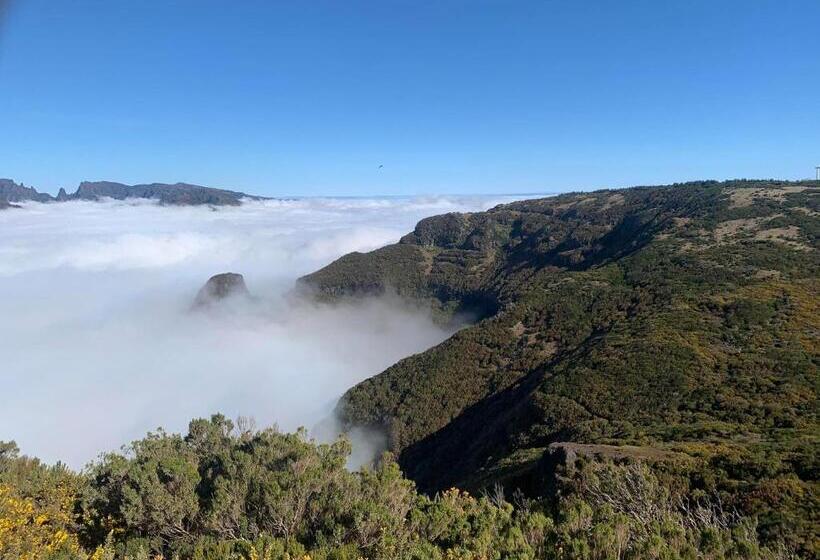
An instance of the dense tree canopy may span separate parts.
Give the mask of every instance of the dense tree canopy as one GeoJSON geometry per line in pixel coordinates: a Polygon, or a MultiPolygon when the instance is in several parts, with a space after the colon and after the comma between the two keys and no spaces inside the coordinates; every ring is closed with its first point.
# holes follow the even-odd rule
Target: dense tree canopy
{"type": "Polygon", "coordinates": [[[640,461],[620,460],[580,463],[563,472],[562,491],[568,496],[557,505],[528,499],[518,494],[507,499],[501,487],[478,497],[454,488],[431,497],[419,493],[388,454],[371,467],[353,473],[344,468],[350,447],[344,438],[330,444],[315,444],[302,432],[285,434],[272,430],[238,429],[222,415],[193,421],[186,436],[159,431],[131,444],[123,453],[105,455],[81,474],[19,456],[14,445],[3,444],[0,460],[0,558],[80,560],[169,558],[191,559],[298,560],[395,559],[686,558],[789,558],[781,543],[759,546],[754,520],[743,518],[710,497],[694,498],[664,485],[655,473],[640,461]]]}

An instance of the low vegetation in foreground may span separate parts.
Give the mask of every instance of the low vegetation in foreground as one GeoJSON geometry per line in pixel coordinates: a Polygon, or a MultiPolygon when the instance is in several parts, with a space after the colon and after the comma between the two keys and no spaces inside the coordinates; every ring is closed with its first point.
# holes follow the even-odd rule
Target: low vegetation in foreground
{"type": "Polygon", "coordinates": [[[695,558],[791,558],[782,543],[758,544],[756,522],[724,507],[719,496],[687,494],[684,489],[671,487],[641,461],[630,459],[578,461],[561,473],[558,503],[527,499],[517,492],[507,496],[501,486],[477,497],[453,487],[432,497],[419,493],[388,454],[372,467],[352,472],[344,467],[351,448],[345,438],[328,445],[310,441],[304,432],[291,433],[238,427],[221,415],[192,421],[185,436],[157,431],[114,454],[108,454],[79,473],[20,455],[14,443],[0,443],[0,557],[6,559],[90,560],[209,559],[283,560],[408,559],[695,558]]]}

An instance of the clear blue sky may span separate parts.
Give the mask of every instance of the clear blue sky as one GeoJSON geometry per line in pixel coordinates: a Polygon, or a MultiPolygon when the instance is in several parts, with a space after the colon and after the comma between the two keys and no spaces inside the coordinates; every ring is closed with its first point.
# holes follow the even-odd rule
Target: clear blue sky
{"type": "Polygon", "coordinates": [[[798,178],[809,177],[820,160],[820,0],[558,1],[518,2],[378,1],[94,1],[10,0],[0,24],[0,174],[52,192],[62,185],[72,191],[82,179],[108,179],[126,182],[185,181],[275,195],[533,192],[669,182],[700,178],[765,177],[798,178]]]}

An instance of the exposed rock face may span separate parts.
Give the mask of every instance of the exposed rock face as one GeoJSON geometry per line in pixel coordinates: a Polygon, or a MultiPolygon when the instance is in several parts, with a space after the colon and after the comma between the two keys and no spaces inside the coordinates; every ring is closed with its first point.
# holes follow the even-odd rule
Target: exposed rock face
{"type": "Polygon", "coordinates": [[[249,297],[250,295],[245,283],[244,278],[241,274],[228,272],[219,274],[212,276],[200,290],[195,298],[194,303],[194,308],[200,308],[225,299],[231,297],[249,297]]]}
{"type": "Polygon", "coordinates": [[[219,189],[183,183],[169,184],[158,183],[134,185],[127,185],[115,182],[101,181],[99,182],[82,182],[75,193],[66,197],[68,199],[95,200],[106,197],[121,200],[132,198],[139,198],[158,199],[161,204],[178,205],[198,205],[202,204],[219,205],[239,205],[243,198],[257,198],[241,192],[219,189]]]}
{"type": "Polygon", "coordinates": [[[60,188],[58,195],[53,197],[47,193],[39,193],[36,189],[16,183],[9,179],[0,179],[0,200],[10,203],[30,200],[40,202],[62,202],[72,200],[98,200],[102,198],[109,198],[120,200],[135,198],[154,199],[165,205],[190,205],[237,206],[244,198],[258,200],[264,197],[253,196],[242,192],[214,188],[184,183],[168,184],[159,183],[132,185],[106,181],[90,182],[82,182],[73,194],[68,194],[64,188],[60,188]]]}
{"type": "Polygon", "coordinates": [[[47,202],[53,200],[51,196],[47,193],[40,193],[35,189],[31,187],[25,187],[22,183],[18,184],[9,179],[0,179],[0,200],[11,203],[12,202],[28,201],[29,200],[41,202],[47,202]]]}

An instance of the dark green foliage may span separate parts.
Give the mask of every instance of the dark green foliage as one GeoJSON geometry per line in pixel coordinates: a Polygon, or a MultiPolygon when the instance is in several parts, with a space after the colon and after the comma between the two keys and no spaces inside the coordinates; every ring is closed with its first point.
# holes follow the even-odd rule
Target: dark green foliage
{"type": "MultiPolygon", "coordinates": [[[[397,245],[356,257],[359,268],[371,271],[370,281],[392,286],[391,250],[423,253],[415,270],[401,270],[405,283],[398,292],[449,309],[478,307],[486,318],[426,352],[406,359],[348,391],[338,409],[345,423],[384,428],[404,470],[424,491],[433,492],[455,485],[477,490],[499,481],[520,486],[535,496],[546,495],[537,481],[538,454],[555,442],[626,445],[681,452],[701,465],[686,475],[690,482],[721,490],[743,512],[767,517],[766,534],[786,534],[800,546],[809,547],[818,524],[816,502],[818,424],[817,415],[819,305],[818,182],[729,181],[572,194],[499,206],[485,213],[440,216],[424,220],[397,245]],[[793,489],[772,507],[757,497],[780,485],[793,489]]],[[[354,270],[342,267],[343,259],[303,280],[326,298],[361,295],[354,270]]]]}
{"type": "Polygon", "coordinates": [[[302,433],[282,434],[272,430],[236,432],[230,421],[220,415],[209,420],[192,421],[187,437],[173,436],[159,432],[132,444],[126,456],[111,454],[91,470],[91,483],[83,496],[84,517],[88,520],[87,542],[98,542],[114,528],[127,538],[147,538],[153,549],[162,549],[172,543],[190,544],[196,535],[209,534],[218,539],[255,539],[263,535],[292,538],[336,539],[335,531],[340,516],[347,515],[335,501],[345,496],[349,479],[343,468],[349,449],[346,442],[317,446],[307,441],[302,433]]]}
{"type": "Polygon", "coordinates": [[[84,558],[75,536],[95,558],[139,560],[157,554],[183,559],[328,559],[759,558],[817,557],[818,551],[818,335],[820,331],[818,221],[820,182],[731,181],[573,194],[500,206],[486,213],[445,215],[424,220],[398,244],[367,254],[351,254],[302,280],[323,301],[392,293],[430,305],[442,322],[466,311],[481,319],[430,350],[408,358],[348,391],[338,409],[346,423],[385,429],[398,464],[388,455],[372,469],[351,473],[344,468],[350,445],[344,440],[319,446],[304,435],[238,428],[223,416],[191,422],[187,436],[157,432],[102,460],[81,475],[19,456],[13,444],[0,444],[0,505],[13,513],[20,504],[55,514],[54,530],[70,533],[68,552],[43,551],[39,558],[84,558]]]}
{"type": "Polygon", "coordinates": [[[690,497],[686,488],[663,482],[646,464],[602,448],[596,450],[614,455],[588,460],[580,448],[564,448],[559,478],[552,482],[568,497],[556,503],[525,499],[517,493],[511,504],[500,486],[480,497],[452,488],[433,497],[420,494],[388,455],[373,468],[351,473],[343,467],[350,448],[344,439],[327,446],[308,441],[302,432],[284,435],[273,430],[239,430],[219,414],[209,420],[193,420],[186,437],[158,432],[132,444],[123,455],[108,455],[82,475],[69,474],[75,482],[67,494],[59,478],[37,483],[47,468],[30,459],[17,457],[11,446],[4,446],[0,474],[0,558],[12,558],[10,544],[26,548],[30,558],[49,560],[132,560],[172,558],[183,560],[433,560],[638,558],[789,558],[782,544],[762,547],[757,540],[754,521],[724,509],[720,500],[710,496],[690,497]],[[53,523],[50,512],[20,526],[15,516],[37,488],[62,500],[65,521],[52,541],[26,540],[24,532],[32,525],[53,523]],[[54,546],[52,542],[72,542],[72,547],[54,546]],[[78,533],[84,546],[76,545],[78,533]]]}
{"type": "Polygon", "coordinates": [[[529,559],[545,545],[547,520],[542,514],[516,513],[509,504],[473,498],[454,489],[436,500],[419,495],[388,455],[374,468],[351,473],[344,467],[350,448],[344,439],[330,445],[319,445],[307,440],[304,433],[282,434],[273,430],[236,430],[231,422],[218,414],[209,420],[194,420],[186,437],[158,432],[132,444],[125,455],[109,455],[91,469],[78,498],[83,540],[88,549],[109,543],[121,556],[141,550],[198,559],[231,557],[244,558],[301,558],[310,551],[310,558],[443,558],[446,550],[458,551],[471,558],[478,554],[500,559],[505,551],[514,551],[529,559]],[[522,523],[528,528],[527,536],[520,534],[522,523]]]}

